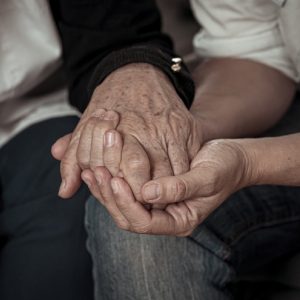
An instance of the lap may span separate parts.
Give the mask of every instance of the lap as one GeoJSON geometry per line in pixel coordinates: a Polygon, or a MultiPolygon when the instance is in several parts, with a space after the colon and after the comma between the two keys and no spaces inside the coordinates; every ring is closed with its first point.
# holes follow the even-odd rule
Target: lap
{"type": "Polygon", "coordinates": [[[137,299],[141,300],[162,299],[166,300],[197,299],[230,299],[230,295],[212,286],[214,282],[213,278],[217,279],[219,286],[225,286],[231,276],[232,270],[230,266],[222,261],[216,256],[212,256],[210,251],[199,251],[199,246],[193,239],[164,236],[156,236],[136,234],[118,229],[104,207],[97,202],[94,198],[90,198],[87,205],[86,225],[88,230],[88,247],[92,255],[96,290],[96,300],[121,300],[137,299]]]}
{"type": "Polygon", "coordinates": [[[72,131],[78,122],[78,118],[72,117],[64,117],[45,121],[28,128],[13,139],[0,150],[0,180],[1,185],[0,212],[0,298],[4,300],[23,299],[92,299],[91,261],[85,247],[86,239],[86,234],[83,223],[85,202],[89,194],[86,188],[82,187],[78,193],[71,200],[62,200],[57,195],[60,182],[59,163],[52,158],[50,152],[52,143],[61,136],[72,131]]]}
{"type": "Polygon", "coordinates": [[[238,275],[283,257],[288,256],[300,250],[300,204],[299,200],[300,192],[299,188],[273,186],[260,186],[245,189],[238,192],[233,195],[187,238],[182,238],[159,236],[140,235],[122,231],[117,228],[106,211],[95,199],[91,198],[88,203],[87,224],[89,235],[89,248],[93,257],[97,288],[107,292],[109,296],[98,299],[119,299],[117,294],[126,292],[131,296],[138,291],[144,295],[139,294],[140,299],[153,299],[154,295],[169,299],[206,299],[231,299],[229,284],[235,281],[238,275]],[[112,292],[111,285],[115,286],[119,287],[112,292]]]}

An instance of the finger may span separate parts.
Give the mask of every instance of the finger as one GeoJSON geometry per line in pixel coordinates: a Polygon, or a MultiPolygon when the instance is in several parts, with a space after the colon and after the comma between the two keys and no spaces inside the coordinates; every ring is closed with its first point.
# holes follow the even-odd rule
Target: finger
{"type": "Polygon", "coordinates": [[[70,133],[60,138],[52,145],[51,150],[52,155],[55,159],[60,160],[62,159],[64,155],[71,140],[72,134],[70,133]]]}
{"type": "Polygon", "coordinates": [[[91,152],[93,133],[95,126],[98,126],[99,123],[102,124],[102,120],[100,118],[96,117],[91,117],[86,123],[81,132],[81,133],[78,145],[76,157],[79,164],[82,170],[90,168],[91,152]]]}
{"type": "Polygon", "coordinates": [[[115,199],[118,207],[122,213],[128,221],[130,225],[129,230],[137,233],[154,234],[158,234],[177,235],[187,230],[187,226],[180,228],[182,224],[180,215],[181,211],[174,210],[169,213],[165,211],[157,209],[152,209],[150,213],[139,201],[136,201],[131,191],[129,185],[122,179],[117,177],[112,179],[111,183],[112,189],[114,193],[115,199]]]}
{"type": "MultiPolygon", "coordinates": [[[[148,154],[150,159],[151,165],[151,178],[154,179],[173,175],[173,171],[171,165],[168,155],[160,148],[156,148],[154,147],[150,149],[148,149],[148,154]]],[[[161,209],[165,209],[165,205],[156,203],[154,205],[153,203],[153,208],[161,209]]],[[[142,201],[144,201],[143,197],[142,196],[142,201]]]]}
{"type": "Polygon", "coordinates": [[[144,147],[145,145],[145,150],[149,158],[150,164],[151,179],[152,178],[154,179],[167,176],[171,176],[173,175],[173,171],[167,154],[160,144],[155,143],[149,144],[146,143],[146,145],[142,144],[144,147]]]}
{"type": "Polygon", "coordinates": [[[87,169],[82,171],[81,176],[82,180],[85,182],[93,196],[100,202],[103,204],[102,196],[99,189],[96,179],[93,172],[91,170],[87,169]]]}
{"type": "Polygon", "coordinates": [[[126,219],[122,214],[116,204],[114,197],[114,195],[111,188],[111,180],[112,178],[110,174],[106,168],[102,167],[97,167],[93,172],[95,177],[100,194],[100,198],[96,197],[106,208],[118,226],[123,229],[127,229],[129,225],[128,221],[126,219]]]}
{"type": "Polygon", "coordinates": [[[185,146],[176,144],[173,142],[168,145],[168,153],[169,159],[173,172],[174,175],[178,175],[186,173],[189,169],[189,160],[188,151],[185,146]]]}
{"type": "Polygon", "coordinates": [[[110,111],[108,111],[105,115],[103,120],[98,120],[97,124],[94,127],[92,134],[92,141],[91,143],[89,167],[92,169],[94,169],[99,166],[104,166],[104,136],[106,131],[113,129],[115,129],[119,121],[119,116],[116,112],[110,111]]]}
{"type": "Polygon", "coordinates": [[[121,178],[116,177],[111,180],[111,187],[118,207],[129,223],[131,228],[146,228],[149,223],[150,223],[151,219],[150,213],[146,210],[140,202],[135,199],[133,194],[128,184],[121,178]]]}
{"type": "Polygon", "coordinates": [[[79,164],[82,169],[92,168],[97,166],[98,157],[102,156],[103,140],[103,135],[102,131],[115,128],[118,124],[119,116],[116,112],[112,111],[108,111],[100,110],[100,112],[98,111],[91,117],[87,120],[81,132],[79,143],[77,151],[77,159],[79,164]],[[97,130],[95,131],[96,126],[102,134],[97,135],[97,130]],[[94,160],[95,156],[97,158],[94,160]],[[91,147],[94,145],[94,148],[91,147]]]}
{"type": "Polygon", "coordinates": [[[201,167],[200,165],[185,174],[180,175],[161,178],[149,182],[143,186],[142,191],[143,198],[145,202],[150,203],[163,203],[165,204],[181,202],[182,201],[202,197],[207,197],[212,195],[215,191],[215,187],[218,181],[218,177],[216,173],[213,169],[209,168],[201,167]]]}
{"type": "MultiPolygon", "coordinates": [[[[60,166],[60,171],[62,179],[61,185],[58,193],[60,197],[65,198],[69,198],[74,195],[79,188],[81,184],[81,169],[78,163],[77,158],[77,153],[78,145],[80,138],[82,130],[86,123],[89,119],[83,116],[82,118],[76,127],[72,135],[69,145],[62,158],[60,166]]],[[[93,115],[97,116],[101,116],[105,113],[105,109],[96,109],[93,114],[93,115]]]]}
{"type": "Polygon", "coordinates": [[[141,189],[144,184],[150,180],[150,163],[147,155],[145,151],[138,141],[134,137],[129,135],[125,135],[124,140],[124,144],[122,152],[121,169],[124,176],[129,185],[132,190],[135,197],[138,201],[142,201],[141,193],[141,189]]]}
{"type": "MultiPolygon", "coordinates": [[[[90,112],[89,110],[89,106],[85,111],[83,115],[82,116],[81,120],[87,120],[91,118],[91,117],[100,118],[98,119],[103,119],[106,112],[106,109],[102,108],[93,109],[93,112],[90,112]]],[[[80,124],[79,125],[80,127],[80,124]]]]}
{"type": "Polygon", "coordinates": [[[119,174],[120,169],[121,159],[123,144],[121,136],[118,132],[114,130],[110,130],[105,133],[104,138],[104,149],[103,158],[105,167],[107,168],[112,175],[113,176],[117,176],[117,174],[119,174]]]}
{"type": "Polygon", "coordinates": [[[116,111],[110,110],[109,110],[105,113],[104,118],[104,120],[112,121],[113,123],[113,127],[114,129],[118,126],[119,122],[119,115],[116,111]]]}
{"type": "Polygon", "coordinates": [[[62,180],[58,195],[62,198],[69,198],[73,196],[79,188],[81,184],[81,169],[77,161],[76,155],[78,143],[76,138],[72,138],[68,147],[61,161],[60,166],[60,171],[62,180]]]}

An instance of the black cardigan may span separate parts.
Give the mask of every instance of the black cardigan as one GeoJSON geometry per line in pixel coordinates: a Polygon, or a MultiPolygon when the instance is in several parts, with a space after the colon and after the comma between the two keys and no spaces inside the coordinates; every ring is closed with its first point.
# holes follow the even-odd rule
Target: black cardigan
{"type": "Polygon", "coordinates": [[[168,75],[185,104],[190,108],[194,95],[194,85],[184,64],[181,72],[175,73],[171,70],[172,58],[177,56],[173,51],[172,43],[168,36],[161,32],[161,22],[159,13],[154,1],[150,0],[49,0],[53,16],[57,25],[63,48],[63,57],[69,83],[70,99],[71,103],[83,111],[87,105],[94,88],[111,72],[125,64],[136,62],[144,62],[152,64],[160,68],[168,75]]]}

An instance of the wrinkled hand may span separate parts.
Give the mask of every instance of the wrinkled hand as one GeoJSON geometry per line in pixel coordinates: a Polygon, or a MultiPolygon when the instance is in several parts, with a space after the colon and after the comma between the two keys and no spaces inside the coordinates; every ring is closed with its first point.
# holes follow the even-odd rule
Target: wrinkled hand
{"type": "MultiPolygon", "coordinates": [[[[102,109],[98,109],[88,116],[82,117],[81,121],[74,132],[66,135],[57,140],[53,145],[51,151],[54,158],[61,161],[61,173],[66,176],[62,178],[62,182],[60,192],[63,191],[62,197],[68,197],[73,195],[79,187],[81,182],[80,176],[82,171],[85,167],[91,167],[94,165],[103,165],[105,163],[109,166],[111,171],[115,176],[119,171],[119,164],[115,164],[110,158],[109,151],[105,157],[103,155],[103,141],[105,132],[111,129],[115,129],[119,121],[119,115],[114,111],[102,109]],[[81,166],[76,162],[81,160],[81,166]],[[81,135],[76,134],[78,131],[82,133],[81,135]],[[80,139],[84,139],[82,143],[80,139]]],[[[112,142],[109,134],[106,143],[112,142]]]]}
{"type": "Polygon", "coordinates": [[[182,175],[160,178],[146,183],[142,189],[142,195],[145,202],[151,204],[162,204],[167,205],[164,210],[154,209],[147,210],[140,202],[135,199],[130,187],[123,178],[114,178],[103,168],[97,168],[93,174],[86,174],[90,182],[91,189],[107,208],[120,228],[139,233],[185,236],[190,235],[195,228],[231,194],[241,188],[250,184],[250,172],[249,161],[241,146],[233,140],[216,140],[203,146],[192,162],[190,171],[182,175]]]}
{"type": "MultiPolygon", "coordinates": [[[[124,138],[123,158],[120,167],[136,199],[142,202],[141,187],[150,179],[180,174],[186,172],[189,168],[189,162],[199,150],[202,138],[198,124],[179,98],[174,88],[165,75],[153,66],[142,64],[132,64],[121,68],[114,72],[101,84],[96,89],[90,103],[73,133],[66,150],[61,160],[61,167],[62,185],[59,193],[61,197],[66,198],[71,197],[80,186],[80,177],[82,170],[90,169],[94,170],[100,166],[106,166],[112,175],[116,176],[116,170],[111,168],[104,159],[102,151],[103,147],[102,141],[104,133],[118,123],[117,128],[124,138]],[[115,110],[119,115],[120,119],[114,119],[108,129],[95,114],[101,114],[101,110],[115,110]]],[[[68,144],[63,140],[59,140],[54,147],[61,148],[68,144]]]]}

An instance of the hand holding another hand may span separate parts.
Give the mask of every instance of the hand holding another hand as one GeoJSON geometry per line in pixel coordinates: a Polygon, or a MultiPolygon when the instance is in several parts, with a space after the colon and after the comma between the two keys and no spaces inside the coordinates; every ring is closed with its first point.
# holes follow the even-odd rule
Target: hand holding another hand
{"type": "Polygon", "coordinates": [[[64,198],[69,198],[76,192],[80,185],[81,180],[80,176],[83,169],[94,169],[100,166],[107,166],[112,175],[116,175],[114,167],[110,165],[109,158],[104,158],[102,154],[104,133],[115,126],[124,138],[124,144],[121,167],[124,177],[130,186],[136,199],[143,201],[140,193],[142,185],[151,179],[185,173],[189,168],[189,162],[199,150],[202,143],[202,136],[200,128],[190,112],[185,107],[171,83],[164,73],[152,66],[145,64],[131,64],[117,70],[108,76],[105,81],[98,86],[93,95],[90,103],[71,137],[60,140],[54,145],[53,152],[54,156],[61,160],[61,168],[62,184],[59,195],[64,198]],[[110,112],[111,119],[103,120],[103,113],[112,110],[117,111],[119,118],[110,112]],[[68,147],[62,156],[56,155],[57,149],[68,147]]]}
{"type": "MultiPolygon", "coordinates": [[[[88,170],[83,172],[83,178],[88,184],[93,194],[108,210],[120,228],[139,233],[187,236],[214,210],[231,194],[237,190],[249,184],[251,176],[247,156],[240,144],[232,140],[216,140],[203,146],[192,162],[190,171],[184,174],[159,178],[146,183],[142,188],[143,202],[153,205],[164,205],[165,209],[152,208],[148,209],[135,198],[128,183],[122,177],[114,177],[103,167],[97,168],[92,172],[88,170]]],[[[119,152],[122,143],[118,143],[113,151],[119,152]]],[[[118,132],[114,131],[114,135],[118,136],[117,140],[121,142],[121,138],[118,132]]]]}

